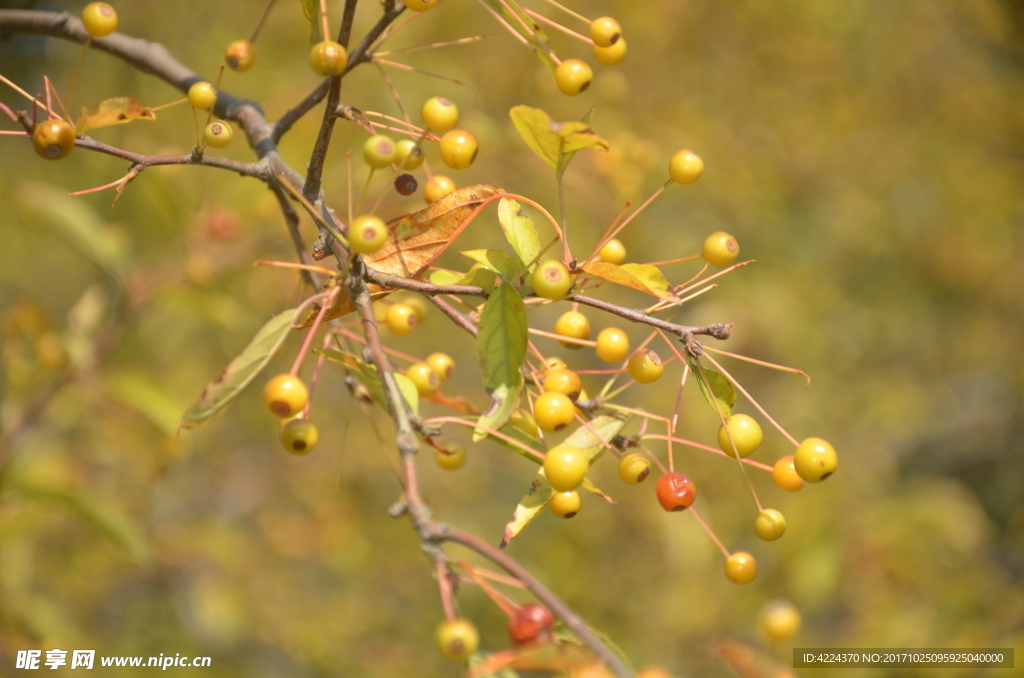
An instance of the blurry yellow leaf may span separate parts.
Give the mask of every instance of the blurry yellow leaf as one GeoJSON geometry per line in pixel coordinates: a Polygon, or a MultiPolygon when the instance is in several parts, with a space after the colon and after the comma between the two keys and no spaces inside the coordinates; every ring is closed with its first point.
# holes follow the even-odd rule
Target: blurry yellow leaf
{"type": "Polygon", "coordinates": [[[102,101],[97,108],[83,108],[75,125],[76,132],[81,133],[98,128],[130,122],[134,120],[156,120],[156,115],[150,109],[127,97],[116,97],[102,101]]]}
{"type": "Polygon", "coordinates": [[[656,297],[663,298],[673,297],[669,290],[669,283],[661,271],[655,266],[648,264],[625,264],[620,266],[605,262],[592,262],[583,267],[585,271],[594,276],[621,285],[626,286],[656,297]]]}
{"type": "Polygon", "coordinates": [[[795,674],[766,651],[758,649],[733,641],[727,641],[720,644],[715,650],[719,657],[733,669],[742,678],[795,678],[795,674]]]}
{"type": "MultiPolygon", "coordinates": [[[[333,349],[317,349],[313,352],[335,362],[343,364],[351,369],[370,394],[373,399],[385,412],[389,412],[383,384],[376,366],[367,363],[355,355],[333,349]]],[[[413,413],[418,413],[419,396],[416,387],[409,378],[402,374],[395,372],[394,376],[399,390],[413,413]]]]}
{"type": "Polygon", "coordinates": [[[500,275],[507,280],[511,280],[518,271],[520,267],[512,257],[505,252],[500,250],[484,249],[464,251],[460,253],[479,263],[487,269],[500,275]]]}
{"type": "Polygon", "coordinates": [[[171,435],[175,433],[178,414],[181,406],[163,390],[159,385],[141,373],[127,373],[108,377],[107,386],[112,396],[125,405],[134,409],[145,417],[154,425],[166,434],[171,435]]]}

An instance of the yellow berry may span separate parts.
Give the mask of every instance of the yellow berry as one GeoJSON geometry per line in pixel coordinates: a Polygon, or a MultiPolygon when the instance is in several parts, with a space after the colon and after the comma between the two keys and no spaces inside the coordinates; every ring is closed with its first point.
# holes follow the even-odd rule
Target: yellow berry
{"type": "Polygon", "coordinates": [[[457,187],[454,181],[448,177],[441,175],[435,175],[424,185],[424,197],[428,203],[433,203],[439,200],[445,196],[455,191],[457,187]]]}
{"type": "Polygon", "coordinates": [[[466,169],[473,164],[477,156],[478,150],[478,143],[476,137],[468,131],[458,129],[454,129],[445,133],[439,141],[439,151],[444,163],[453,169],[460,170],[466,169]]]}
{"type": "Polygon", "coordinates": [[[116,10],[110,5],[104,2],[92,2],[83,9],[81,16],[83,25],[91,37],[98,38],[108,35],[116,30],[118,26],[118,16],[116,10]]]}
{"type": "Polygon", "coordinates": [[[448,470],[455,470],[460,468],[464,465],[466,457],[466,451],[465,447],[457,443],[447,443],[442,445],[440,450],[435,450],[435,459],[439,466],[448,470]]]}
{"type": "Polygon", "coordinates": [[[780,511],[773,509],[766,509],[761,511],[755,520],[754,525],[755,532],[759,538],[765,541],[773,541],[778,539],[783,536],[786,530],[786,521],[784,516],[780,511]]]}
{"type": "Polygon", "coordinates": [[[459,117],[458,107],[449,99],[442,97],[432,97],[423,104],[421,111],[421,116],[426,127],[431,130],[439,132],[444,132],[453,128],[458,121],[459,117]]]}
{"type": "Polygon", "coordinates": [[[388,307],[385,317],[385,321],[389,330],[394,334],[402,336],[410,334],[418,323],[418,317],[415,311],[411,306],[401,303],[396,303],[388,307]]]}
{"type": "Polygon", "coordinates": [[[518,409],[514,411],[509,420],[511,424],[529,437],[537,439],[539,430],[537,424],[532,415],[528,412],[523,410],[518,409]]]}
{"type": "Polygon", "coordinates": [[[735,442],[736,450],[741,458],[749,457],[759,447],[763,440],[763,432],[756,420],[746,414],[734,414],[726,420],[727,430],[726,426],[720,426],[717,436],[719,447],[730,456],[736,456],[731,443],[735,442]],[[731,442],[729,436],[730,432],[732,436],[731,442]]]}
{"type": "Polygon", "coordinates": [[[577,448],[565,445],[561,445],[549,450],[545,457],[543,465],[545,476],[552,488],[560,492],[568,492],[578,487],[583,480],[589,467],[589,460],[584,451],[577,448]]]}
{"type": "Polygon", "coordinates": [[[804,480],[800,477],[795,468],[794,459],[793,455],[787,455],[779,459],[773,467],[772,478],[776,485],[788,492],[795,492],[800,490],[804,484],[804,480]]]}
{"type": "Polygon", "coordinates": [[[651,469],[651,465],[646,457],[638,453],[633,453],[622,456],[619,461],[617,470],[620,478],[628,484],[635,485],[643,481],[649,476],[651,469]]]}
{"type": "Polygon", "coordinates": [[[596,46],[601,47],[608,47],[615,44],[621,38],[622,30],[618,21],[610,17],[601,17],[592,22],[590,28],[590,36],[596,46]]]}
{"type": "Polygon", "coordinates": [[[417,317],[418,322],[422,322],[426,317],[428,313],[427,303],[421,295],[411,293],[410,294],[403,296],[399,301],[404,304],[410,306],[414,311],[417,317]]]}
{"type": "Polygon", "coordinates": [[[581,508],[582,502],[582,498],[579,492],[575,490],[560,492],[553,492],[549,500],[548,506],[552,513],[561,518],[571,518],[578,514],[581,508]]]}
{"type": "Polygon", "coordinates": [[[797,473],[803,480],[810,482],[821,482],[833,474],[838,464],[838,458],[835,450],[831,444],[821,438],[808,438],[801,442],[794,455],[794,466],[797,473]]]}
{"type": "Polygon", "coordinates": [[[315,45],[312,49],[309,56],[309,63],[314,72],[323,77],[340,75],[344,72],[347,65],[347,54],[345,48],[339,43],[328,39],[315,45]]]}
{"type": "Polygon", "coordinates": [[[651,383],[660,378],[664,371],[664,366],[656,352],[650,349],[643,349],[635,352],[629,359],[627,363],[628,372],[631,378],[640,383],[646,384],[651,383]]]}
{"type": "Polygon", "coordinates": [[[565,395],[574,402],[578,399],[582,390],[581,380],[577,374],[567,369],[556,369],[548,372],[543,379],[543,390],[546,392],[553,392],[565,395]]]}
{"type": "MultiPolygon", "coordinates": [[[[562,336],[580,340],[588,340],[591,332],[590,322],[586,315],[577,311],[568,311],[560,316],[555,325],[554,330],[555,333],[562,336]]],[[[563,346],[573,350],[582,348],[582,344],[566,341],[559,339],[559,343],[563,346]]]]}
{"type": "Polygon", "coordinates": [[[607,363],[614,363],[621,362],[629,353],[629,341],[628,336],[622,329],[611,327],[603,330],[598,334],[597,341],[596,352],[598,357],[603,361],[607,363]]]}
{"type": "Polygon", "coordinates": [[[58,160],[64,158],[73,150],[75,143],[75,134],[67,123],[59,119],[50,119],[36,125],[33,131],[32,140],[34,149],[40,157],[50,160],[58,160]]]}
{"type": "Polygon", "coordinates": [[[285,449],[289,452],[296,455],[305,455],[312,451],[318,440],[318,431],[313,423],[303,418],[295,418],[285,422],[281,428],[280,435],[280,440],[285,449]]]}
{"type": "Polygon", "coordinates": [[[746,584],[751,582],[756,578],[758,569],[756,559],[749,553],[738,551],[729,556],[727,559],[725,567],[727,577],[736,584],[746,584]]]}
{"type": "Polygon", "coordinates": [[[400,169],[413,170],[417,169],[423,164],[424,158],[424,153],[414,140],[410,139],[401,139],[396,144],[396,152],[394,162],[398,165],[400,169]]]}
{"type": "Polygon", "coordinates": [[[566,362],[560,358],[556,357],[551,357],[546,360],[545,363],[547,370],[563,369],[567,369],[568,367],[566,362]]]}
{"type": "Polygon", "coordinates": [[[437,4],[438,0],[409,0],[404,3],[406,8],[413,12],[422,13],[432,8],[437,4]]]}
{"type": "Polygon", "coordinates": [[[781,642],[793,636],[799,631],[801,623],[801,614],[794,605],[788,601],[782,600],[776,600],[768,603],[763,607],[759,616],[759,625],[763,633],[775,642],[781,642]]]}
{"type": "Polygon", "coordinates": [[[593,50],[595,59],[603,65],[612,66],[617,64],[622,61],[627,51],[627,44],[625,39],[620,37],[613,45],[606,47],[602,47],[595,45],[593,50]]]}
{"type": "Polygon", "coordinates": [[[378,251],[387,241],[389,237],[389,232],[387,226],[382,219],[374,215],[361,215],[353,219],[347,233],[350,250],[360,254],[371,254],[378,251]]]}
{"type": "Polygon", "coordinates": [[[214,120],[206,126],[203,136],[204,142],[209,146],[215,148],[221,148],[226,146],[231,142],[233,134],[231,127],[226,121],[214,120]]]}
{"type": "Polygon", "coordinates": [[[679,184],[689,184],[698,180],[702,175],[704,164],[701,156],[688,149],[684,149],[675,153],[670,160],[669,170],[672,179],[679,184]]]}
{"type": "Polygon", "coordinates": [[[426,362],[437,374],[441,382],[447,381],[453,372],[454,368],[454,360],[447,354],[440,352],[436,352],[431,354],[427,357],[426,362]]]}
{"type": "Polygon", "coordinates": [[[238,40],[231,43],[226,50],[225,55],[225,61],[227,65],[235,71],[242,72],[249,70],[254,64],[255,53],[253,45],[248,40],[238,40]]]}
{"type": "Polygon", "coordinates": [[[281,374],[271,379],[266,385],[263,392],[264,401],[269,410],[278,417],[283,419],[292,417],[303,411],[309,400],[308,390],[302,380],[290,374],[281,374]]]}
{"type": "Polygon", "coordinates": [[[479,645],[479,634],[472,622],[463,618],[444,622],[437,627],[435,634],[435,640],[437,648],[442,657],[452,661],[463,661],[476,651],[479,645]]]}
{"type": "Polygon", "coordinates": [[[437,374],[425,362],[420,362],[412,365],[406,369],[405,374],[415,386],[420,397],[428,397],[434,394],[437,390],[440,384],[440,379],[437,374]]]}
{"type": "Polygon", "coordinates": [[[189,88],[187,96],[190,103],[193,107],[202,110],[207,110],[213,107],[216,103],[217,95],[215,88],[208,82],[200,81],[195,83],[189,88]]]}
{"type": "Polygon", "coordinates": [[[535,400],[533,415],[538,426],[545,431],[555,431],[563,429],[574,420],[575,413],[573,403],[565,394],[550,392],[541,395],[535,400]]]}
{"type": "Polygon", "coordinates": [[[735,238],[730,234],[723,232],[716,232],[707,237],[702,248],[702,256],[711,265],[722,267],[729,265],[738,257],[739,251],[739,245],[735,238]]]}
{"type": "Polygon", "coordinates": [[[397,150],[395,144],[390,137],[383,135],[375,135],[366,140],[363,147],[363,153],[365,161],[373,168],[380,169],[389,166],[395,159],[397,150]]]}
{"type": "Polygon", "coordinates": [[[592,84],[593,74],[591,67],[580,59],[567,59],[558,65],[555,74],[556,83],[561,92],[569,96],[575,96],[583,92],[592,84]]]}
{"type": "Polygon", "coordinates": [[[551,299],[557,299],[565,296],[570,290],[574,281],[566,266],[562,262],[555,260],[547,260],[540,263],[535,269],[531,277],[532,285],[536,294],[541,297],[551,299]]]}
{"type": "Polygon", "coordinates": [[[626,250],[623,244],[620,240],[613,238],[606,243],[601,249],[598,254],[600,261],[617,265],[621,264],[625,261],[626,255],[626,250]]]}

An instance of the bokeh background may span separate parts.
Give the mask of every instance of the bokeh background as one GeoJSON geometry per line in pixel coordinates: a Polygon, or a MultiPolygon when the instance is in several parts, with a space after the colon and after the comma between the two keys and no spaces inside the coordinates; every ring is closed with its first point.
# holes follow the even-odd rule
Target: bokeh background
{"type": "MultiPolygon", "coordinates": [[[[388,49],[484,34],[497,37],[472,44],[387,57],[465,84],[386,67],[410,112],[432,94],[453,98],[482,145],[477,164],[454,177],[460,184],[489,183],[557,207],[553,177],[516,136],[506,113],[523,102],[567,121],[596,106],[595,129],[613,143],[610,153],[581,152],[566,176],[573,247],[588,251],[626,199],[640,201],[661,184],[672,151],[693,147],[707,162],[699,183],[669,189],[622,237],[634,262],[692,255],[713,230],[733,232],[753,264],[720,280],[718,289],[685,306],[682,322],[736,322],[729,350],[802,368],[814,377],[809,390],[800,378],[729,361],[731,372],[798,438],[815,435],[832,440],[842,460],[834,478],[790,496],[755,472],[763,502],[786,513],[790,530],[778,543],[759,543],[750,529],[756,511],[734,465],[702,452],[677,449],[677,464],[697,480],[702,511],[728,546],[756,553],[762,568],[756,583],[739,588],[725,580],[721,555],[690,516],[662,512],[650,484],[624,487],[607,459],[592,474],[619,504],[591,500],[571,522],[544,515],[508,548],[639,664],[661,663],[680,676],[732,675],[711,650],[721,640],[762,645],[755,618],[766,600],[788,598],[803,611],[802,632],[776,649],[786,659],[792,646],[1024,648],[1024,356],[1024,164],[1024,5],[1018,0],[951,2],[568,1],[580,13],[619,17],[630,45],[627,59],[615,69],[597,65],[594,86],[578,98],[563,98],[537,60],[474,2],[447,0],[389,38],[388,49]]],[[[122,177],[126,163],[79,151],[60,163],[42,162],[21,137],[0,136],[0,308],[4,327],[0,504],[0,661],[9,675],[17,649],[92,648],[106,655],[211,655],[215,676],[455,676],[433,649],[432,632],[442,613],[429,566],[407,524],[386,516],[400,490],[386,458],[394,448],[383,413],[370,420],[349,400],[340,371],[327,367],[312,406],[321,446],[307,458],[290,457],[276,443],[277,427],[252,387],[223,417],[195,432],[177,432],[176,419],[263,322],[304,294],[294,274],[250,265],[256,258],[295,259],[275,200],[260,183],[206,168],[151,168],[131,184],[115,208],[109,191],[72,199],[67,194],[122,177]]],[[[484,442],[457,473],[442,471],[424,454],[422,482],[438,517],[495,543],[536,468],[516,455],[484,442]]],[[[122,30],[164,44],[188,66],[213,79],[226,43],[251,34],[263,2],[118,2],[122,30]]],[[[318,83],[306,63],[309,29],[297,1],[276,6],[250,72],[225,74],[224,89],[259,101],[273,120],[318,83]]],[[[43,38],[7,37],[0,41],[0,73],[37,93],[46,73],[66,92],[79,48],[43,38]]],[[[180,95],[105,54],[90,52],[75,101],[84,104],[123,94],[156,106],[180,95]]],[[[483,404],[471,339],[434,312],[414,335],[388,341],[409,354],[444,349],[460,360],[450,389],[483,404]]],[[[95,131],[98,139],[143,153],[186,153],[195,139],[189,110],[160,110],[159,119],[95,131]]],[[[345,80],[344,104],[399,115],[379,69],[363,65],[345,80]]],[[[329,201],[345,212],[345,150],[360,148],[365,132],[340,122],[325,176],[329,201]]],[[[478,589],[467,588],[459,599],[491,650],[507,647],[503,616],[478,589]]],[[[680,435],[713,444],[715,417],[694,390],[685,396],[680,435]]],[[[317,108],[286,137],[280,150],[293,167],[304,168],[323,111],[317,108]]],[[[667,413],[675,400],[674,378],[629,391],[622,402],[667,413]]],[[[506,246],[491,212],[472,225],[461,248],[506,246]]],[[[571,353],[542,338],[540,346],[583,370],[601,367],[590,350],[571,353]]],[[[389,193],[379,209],[387,217],[419,209],[423,199],[389,193]]],[[[792,449],[769,427],[758,459],[770,463],[792,449]]],[[[558,54],[592,59],[587,46],[552,31],[558,54]]],[[[357,14],[356,37],[376,20],[378,2],[363,0],[357,14]]],[[[2,6],[79,10],[85,2],[6,2],[2,6]]],[[[581,31],[585,26],[538,0],[524,3],[581,31]]],[[[597,295],[641,307],[642,295],[604,287],[597,295]]],[[[286,372],[300,344],[296,335],[270,368],[286,372]]],[[[699,269],[692,263],[666,267],[670,279],[684,281],[699,269]]],[[[0,102],[22,110],[26,102],[5,86],[0,102]]],[[[532,313],[535,326],[550,330],[555,311],[532,313]]],[[[223,155],[252,158],[239,137],[223,155]]],[[[452,252],[441,263],[465,269],[468,260],[452,252]]],[[[613,321],[592,312],[595,332],[613,321]]],[[[343,3],[330,0],[334,31],[343,3]]],[[[366,177],[356,154],[355,183],[366,177]]],[[[844,670],[850,678],[882,671],[844,670]]]]}

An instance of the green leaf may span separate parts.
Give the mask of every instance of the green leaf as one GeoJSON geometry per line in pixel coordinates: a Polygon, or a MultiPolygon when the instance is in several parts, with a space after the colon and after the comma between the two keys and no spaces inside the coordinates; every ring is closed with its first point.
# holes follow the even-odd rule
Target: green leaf
{"type": "Polygon", "coordinates": [[[520,268],[517,262],[509,255],[505,252],[500,250],[482,249],[476,250],[463,251],[460,253],[479,263],[487,269],[501,276],[510,282],[520,268]]]}
{"type": "MultiPolygon", "coordinates": [[[[542,454],[546,453],[547,447],[539,439],[530,437],[521,430],[510,423],[505,424],[496,430],[505,435],[542,454]]],[[[512,444],[507,441],[492,435],[488,434],[487,439],[493,442],[517,453],[535,463],[540,464],[542,460],[537,456],[529,454],[521,448],[512,444]]]]}
{"type": "Polygon", "coordinates": [[[630,418],[628,414],[615,413],[615,414],[598,416],[589,422],[590,428],[599,436],[600,440],[586,427],[580,426],[567,438],[561,444],[579,449],[585,453],[592,464],[603,454],[606,448],[604,443],[610,443],[621,431],[630,418]]]}
{"type": "MultiPolygon", "coordinates": [[[[389,412],[387,401],[383,384],[376,366],[367,363],[360,358],[352,354],[334,349],[315,349],[313,352],[332,361],[349,367],[367,390],[375,403],[385,411],[389,412]]],[[[393,373],[399,390],[413,413],[418,413],[419,396],[415,385],[403,374],[393,373]]]]}
{"type": "MultiPolygon", "coordinates": [[[[488,299],[480,316],[477,341],[478,356],[484,387],[492,399],[490,407],[479,419],[479,423],[490,428],[499,428],[505,424],[518,404],[523,382],[521,366],[525,358],[528,340],[528,320],[524,303],[518,292],[508,282],[504,282],[488,299]]],[[[473,439],[478,442],[488,435],[480,428],[474,430],[473,439]]]]}
{"type": "Polygon", "coordinates": [[[316,44],[321,41],[320,0],[301,0],[302,7],[305,17],[311,23],[310,44],[316,44]]]}
{"type": "Polygon", "coordinates": [[[555,123],[546,112],[540,109],[520,105],[510,109],[510,116],[515,127],[529,147],[557,174],[562,174],[576,151],[586,148],[596,148],[600,150],[609,150],[608,142],[594,133],[588,123],[579,121],[555,123]]]}
{"type": "Polygon", "coordinates": [[[498,214],[500,223],[506,237],[516,253],[519,260],[519,269],[527,266],[537,258],[541,251],[541,247],[537,231],[530,217],[523,212],[518,202],[509,198],[502,198],[499,202],[498,214]]]}
{"type": "Polygon", "coordinates": [[[716,412],[715,402],[716,398],[722,417],[726,418],[730,417],[732,413],[731,409],[737,399],[737,393],[732,383],[720,373],[712,369],[704,367],[696,358],[687,353],[686,357],[687,363],[691,370],[698,386],[712,410],[716,412]],[[711,388],[710,392],[704,382],[703,374],[711,388]]]}
{"type": "Polygon", "coordinates": [[[544,509],[550,500],[551,488],[541,467],[532,483],[530,488],[520,501],[515,510],[512,520],[507,523],[499,548],[504,548],[530,524],[544,509]]]}
{"type": "Polygon", "coordinates": [[[482,267],[477,267],[465,273],[442,270],[431,271],[430,282],[435,285],[473,285],[481,287],[485,289],[490,289],[494,287],[496,278],[494,272],[482,267]]]}
{"type": "Polygon", "coordinates": [[[120,277],[127,262],[129,253],[128,242],[123,233],[104,223],[97,212],[83,200],[70,197],[65,193],[45,184],[22,182],[13,188],[11,192],[15,209],[21,218],[31,226],[45,225],[52,229],[57,239],[69,245],[115,277],[120,277]]]}
{"type": "Polygon", "coordinates": [[[60,506],[73,514],[126,552],[130,558],[138,564],[144,566],[150,561],[150,552],[143,533],[127,514],[100,497],[83,494],[73,494],[63,490],[27,482],[13,481],[10,489],[16,491],[29,498],[60,506]]]}
{"type": "Polygon", "coordinates": [[[669,298],[673,296],[669,290],[669,284],[663,273],[655,266],[648,264],[625,264],[620,266],[605,262],[592,262],[583,267],[585,271],[594,276],[614,283],[632,288],[659,298],[669,298]]]}
{"type": "Polygon", "coordinates": [[[524,12],[514,0],[485,0],[489,6],[503,16],[508,25],[531,42],[531,46],[544,66],[554,75],[557,65],[548,52],[551,48],[550,42],[544,31],[535,20],[524,12]],[[523,23],[530,29],[524,28],[523,23]]]}
{"type": "Polygon", "coordinates": [[[179,428],[193,429],[207,422],[227,407],[255,378],[264,368],[285,340],[298,318],[299,308],[286,310],[268,322],[259,330],[246,348],[234,359],[228,365],[222,374],[205,388],[198,399],[182,416],[178,423],[179,428]]]}

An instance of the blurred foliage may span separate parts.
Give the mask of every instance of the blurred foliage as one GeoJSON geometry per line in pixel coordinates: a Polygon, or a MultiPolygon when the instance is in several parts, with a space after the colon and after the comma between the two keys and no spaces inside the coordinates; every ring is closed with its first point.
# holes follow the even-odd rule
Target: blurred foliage
{"type": "MultiPolygon", "coordinates": [[[[677,449],[677,462],[701,487],[701,509],[728,545],[757,554],[762,572],[752,586],[734,587],[723,577],[721,556],[690,516],[663,513],[650,485],[623,486],[608,461],[595,467],[594,480],[620,502],[613,506],[590,498],[572,522],[543,516],[508,548],[640,664],[661,663],[680,675],[730,675],[709,650],[724,639],[758,643],[756,613],[767,599],[790,598],[804,614],[803,631],[777,648],[784,658],[796,646],[951,647],[1024,645],[1024,447],[1024,190],[1024,5],[1018,0],[960,2],[692,1],[568,3],[588,15],[616,15],[629,39],[630,54],[615,69],[597,66],[594,87],[576,99],[561,97],[543,66],[474,3],[447,0],[390,38],[395,48],[483,33],[499,38],[391,58],[463,81],[467,86],[388,69],[409,110],[433,94],[455,99],[481,144],[480,159],[456,181],[490,183],[557,207],[551,172],[520,142],[506,114],[513,105],[540,106],[558,120],[574,120],[596,105],[595,130],[612,143],[610,152],[583,151],[566,174],[573,247],[588,250],[627,199],[641,200],[663,182],[668,158],[678,147],[697,149],[708,168],[698,184],[670,189],[621,237],[637,263],[693,254],[712,230],[735,232],[744,256],[758,260],[686,307],[686,323],[736,322],[729,350],[806,369],[814,382],[729,361],[728,367],[795,436],[823,435],[840,450],[840,469],[827,483],[784,496],[763,473],[753,476],[764,503],[786,513],[790,530],[779,543],[758,543],[750,527],[756,512],[734,467],[718,457],[677,449]]],[[[386,515],[399,490],[386,456],[393,448],[383,414],[368,418],[350,401],[339,370],[326,369],[312,407],[322,442],[308,459],[287,456],[254,388],[244,393],[224,416],[199,431],[177,434],[176,419],[272,314],[295,305],[303,291],[293,273],[250,266],[255,259],[295,260],[275,199],[260,183],[208,168],[150,168],[110,207],[111,191],[70,199],[66,193],[114,181],[128,169],[120,160],[79,151],[58,164],[40,161],[23,138],[0,136],[0,308],[3,318],[2,484],[0,488],[0,661],[10,668],[17,649],[94,648],[102,655],[212,655],[214,676],[453,676],[433,650],[431,632],[442,615],[431,571],[409,526],[386,515]]],[[[439,517],[496,543],[536,468],[486,441],[472,448],[464,469],[444,473],[424,454],[422,484],[439,517]]],[[[212,78],[227,42],[250,34],[262,2],[118,2],[122,31],[162,43],[187,65],[212,78]]],[[[259,101],[273,120],[318,83],[306,64],[309,27],[296,1],[276,6],[250,72],[225,74],[225,89],[259,101]]],[[[19,35],[0,41],[0,72],[35,93],[45,73],[65,92],[79,48],[57,40],[19,35]]],[[[162,83],[94,50],[75,96],[84,105],[123,95],[153,107],[181,96],[162,83]]],[[[388,339],[397,349],[421,356],[439,348],[461,358],[449,389],[484,405],[471,339],[433,311],[415,335],[388,339]]],[[[195,134],[188,109],[158,110],[158,120],[95,130],[97,138],[141,153],[187,152],[195,134]]],[[[345,80],[343,103],[399,115],[377,68],[362,65],[345,80]]],[[[325,175],[331,204],[345,205],[345,150],[360,148],[365,132],[339,122],[325,175]]],[[[508,647],[501,613],[474,587],[459,596],[490,649],[508,647]]],[[[717,424],[696,389],[688,389],[680,434],[714,445],[717,424]]],[[[283,140],[282,155],[303,168],[322,115],[318,108],[283,140]]],[[[669,378],[629,392],[625,402],[668,412],[676,394],[669,378]]],[[[501,246],[494,214],[468,228],[458,249],[501,246]]],[[[388,217],[415,210],[423,202],[390,194],[381,208],[388,217]]],[[[551,30],[558,54],[591,58],[578,42],[551,30]]],[[[762,461],[790,452],[783,437],[767,429],[762,461]]],[[[631,305],[644,303],[641,294],[605,285],[600,296],[631,305]]],[[[590,352],[554,351],[579,368],[601,368],[590,352]]],[[[356,32],[369,28],[380,8],[368,0],[357,11],[356,32]]],[[[271,366],[285,371],[299,346],[295,337],[271,366]]],[[[695,263],[666,267],[675,282],[693,275],[695,263]]],[[[530,312],[536,327],[551,327],[555,311],[530,312]]],[[[83,2],[38,2],[38,8],[79,10],[83,2]]],[[[3,87],[0,102],[23,110],[25,102],[3,87]]],[[[250,159],[238,136],[225,156],[250,159]]],[[[454,251],[440,265],[466,267],[454,251]]],[[[592,312],[595,333],[611,321],[592,312]]],[[[330,1],[334,27],[343,3],[330,1]]],[[[525,3],[554,17],[546,3],[525,3]]]]}

